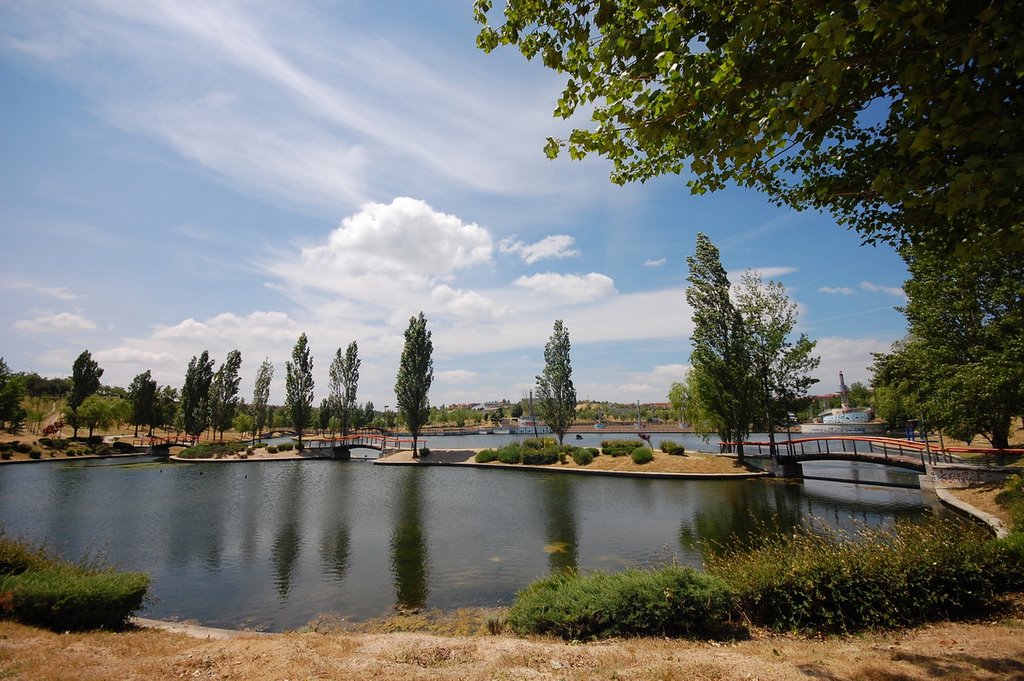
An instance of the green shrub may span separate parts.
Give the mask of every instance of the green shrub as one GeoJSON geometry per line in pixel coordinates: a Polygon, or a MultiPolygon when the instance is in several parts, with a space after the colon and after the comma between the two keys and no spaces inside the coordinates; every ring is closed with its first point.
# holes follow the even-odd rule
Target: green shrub
{"type": "Polygon", "coordinates": [[[274,454],[278,453],[278,447],[273,445],[269,445],[265,448],[269,454],[274,454]]]}
{"type": "Polygon", "coordinates": [[[35,449],[31,449],[27,452],[30,459],[37,460],[41,458],[41,452],[35,449]]]}
{"type": "Polygon", "coordinates": [[[704,558],[707,571],[726,580],[736,590],[743,611],[750,620],[775,630],[844,633],[870,629],[906,626],[929,620],[979,614],[990,607],[995,597],[1021,579],[1023,549],[1010,543],[991,540],[983,529],[965,522],[936,522],[925,524],[902,523],[890,529],[875,530],[865,529],[853,537],[834,531],[800,530],[793,534],[765,536],[754,549],[711,550],[704,558]]]}
{"type": "Polygon", "coordinates": [[[14,442],[0,442],[0,452],[9,451],[13,449],[14,442]]]}
{"type": "Polygon", "coordinates": [[[133,444],[129,442],[119,441],[114,441],[111,446],[119,453],[129,453],[135,451],[135,448],[133,444]]]}
{"type": "Polygon", "coordinates": [[[24,542],[13,540],[0,533],[0,576],[17,575],[30,570],[37,570],[49,566],[49,559],[43,549],[34,547],[24,542]]]}
{"type": "Polygon", "coordinates": [[[117,629],[124,627],[133,613],[141,608],[149,586],[149,576],[140,573],[89,572],[66,566],[22,573],[0,578],[0,591],[7,595],[6,615],[25,624],[45,627],[56,630],[117,629]]]}
{"type": "Polygon", "coordinates": [[[295,443],[282,443],[278,445],[278,451],[281,452],[290,451],[295,448],[295,443]]]}
{"type": "Polygon", "coordinates": [[[1008,510],[1010,518],[1011,527],[1018,532],[1024,532],[1024,475],[1017,474],[1007,477],[1003,490],[999,492],[995,498],[996,503],[1008,510]]]}
{"type": "Polygon", "coordinates": [[[593,447],[587,447],[586,450],[591,453],[591,455],[595,458],[599,456],[601,452],[599,448],[593,447]]]}
{"type": "Polygon", "coordinates": [[[566,452],[562,451],[557,451],[558,462],[561,464],[567,464],[568,460],[568,456],[566,452]]]}
{"type": "Polygon", "coordinates": [[[484,449],[477,453],[474,458],[476,463],[487,463],[492,462],[498,459],[498,452],[492,449],[484,449]]]}
{"type": "Polygon", "coordinates": [[[31,625],[45,627],[59,631],[104,628],[115,629],[124,627],[133,613],[142,607],[149,585],[149,577],[142,573],[118,573],[105,568],[71,564],[51,558],[43,550],[0,536],[0,593],[4,594],[4,603],[0,616],[31,625]]]}
{"type": "Polygon", "coordinates": [[[10,460],[12,457],[12,452],[10,451],[4,450],[6,451],[0,451],[0,460],[10,460]]]}
{"type": "Polygon", "coordinates": [[[421,447],[419,453],[420,457],[426,457],[430,456],[431,452],[430,448],[425,447],[421,447]]]}
{"type": "Polygon", "coordinates": [[[671,455],[685,455],[685,447],[677,442],[670,440],[664,440],[660,442],[660,448],[662,452],[671,455]]]}
{"type": "Polygon", "coordinates": [[[730,626],[733,601],[731,590],[723,580],[684,567],[672,567],[654,571],[632,569],[614,574],[597,573],[587,576],[572,572],[558,574],[535,582],[518,594],[508,613],[508,623],[517,634],[552,634],[570,640],[625,636],[689,636],[703,639],[729,636],[737,632],[730,626]]]}
{"type": "Polygon", "coordinates": [[[510,464],[518,464],[522,462],[522,448],[518,445],[514,443],[498,449],[498,459],[501,463],[510,464]]]}
{"type": "Polygon", "coordinates": [[[522,441],[521,446],[525,449],[540,451],[555,446],[556,442],[554,438],[543,437],[545,438],[528,438],[522,441]]]}
{"type": "Polygon", "coordinates": [[[573,450],[572,455],[574,461],[577,465],[584,466],[588,465],[593,462],[594,456],[589,449],[578,448],[573,450]]]}
{"type": "Polygon", "coordinates": [[[559,461],[559,453],[553,449],[546,449],[542,451],[526,450],[522,452],[521,463],[527,465],[548,465],[553,464],[559,461]]]}
{"type": "Polygon", "coordinates": [[[32,447],[30,443],[16,442],[12,444],[14,451],[20,453],[29,453],[32,451],[32,447]]]}
{"type": "Polygon", "coordinates": [[[602,441],[601,446],[602,453],[617,457],[630,455],[637,444],[637,440],[614,439],[612,440],[606,440],[602,441]]]}
{"type": "Polygon", "coordinates": [[[642,465],[651,462],[654,458],[653,451],[649,448],[645,446],[638,446],[632,450],[631,457],[633,462],[638,465],[642,465]]]}

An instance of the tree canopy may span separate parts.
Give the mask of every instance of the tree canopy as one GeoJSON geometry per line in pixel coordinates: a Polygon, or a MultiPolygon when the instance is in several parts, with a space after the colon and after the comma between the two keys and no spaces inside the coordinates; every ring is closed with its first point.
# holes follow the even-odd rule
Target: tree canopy
{"type": "Polygon", "coordinates": [[[71,387],[66,399],[66,408],[69,421],[74,431],[73,436],[76,437],[79,426],[79,420],[77,414],[79,406],[90,396],[97,392],[100,387],[100,380],[104,371],[92,357],[89,351],[85,350],[78,356],[73,364],[72,371],[71,387]]]}
{"type": "Polygon", "coordinates": [[[556,434],[561,446],[564,436],[575,420],[577,399],[576,392],[571,378],[572,372],[570,357],[571,344],[568,331],[563,325],[562,320],[555,320],[553,332],[544,350],[545,365],[541,374],[536,377],[537,402],[539,415],[556,434]]]}
{"type": "Polygon", "coordinates": [[[189,435],[197,439],[210,424],[210,388],[213,378],[213,370],[214,360],[209,357],[208,351],[204,350],[199,356],[195,356],[191,359],[186,372],[184,384],[181,391],[180,403],[182,428],[189,435]]]}
{"type": "Polygon", "coordinates": [[[292,351],[292,360],[286,363],[286,405],[291,416],[292,424],[298,435],[298,447],[302,449],[302,438],[303,430],[310,425],[313,409],[312,405],[313,401],[314,380],[312,375],[313,365],[306,336],[303,332],[298,339],[292,351]]]}
{"type": "Polygon", "coordinates": [[[238,349],[229,352],[224,362],[215,373],[210,388],[210,394],[209,398],[211,418],[211,424],[215,432],[220,431],[222,441],[225,430],[231,427],[237,408],[239,400],[238,396],[240,381],[239,372],[243,357],[238,349]]]}
{"type": "Polygon", "coordinates": [[[904,286],[909,301],[904,309],[909,323],[909,337],[888,353],[875,356],[875,385],[895,409],[907,409],[905,403],[913,404],[925,419],[925,428],[941,428],[954,437],[966,440],[982,434],[996,447],[1007,448],[1011,416],[1024,413],[1024,254],[990,252],[969,261],[940,258],[918,249],[903,250],[911,277],[904,286]]]}
{"type": "Polygon", "coordinates": [[[356,404],[359,375],[359,370],[361,362],[358,357],[358,347],[356,341],[351,341],[343,355],[341,348],[337,349],[329,371],[330,383],[330,407],[339,418],[342,435],[347,435],[349,427],[353,419],[356,404]]]}
{"type": "Polygon", "coordinates": [[[157,382],[150,376],[152,371],[148,370],[135,376],[128,389],[129,401],[131,408],[130,422],[135,426],[135,434],[138,435],[138,426],[148,424],[150,435],[156,423],[157,399],[157,382]]]}
{"type": "Polygon", "coordinates": [[[427,329],[425,316],[421,311],[418,316],[410,318],[409,323],[404,335],[405,341],[396,378],[395,391],[398,409],[409,430],[413,437],[413,457],[418,456],[418,439],[420,431],[429,419],[429,392],[434,376],[433,372],[431,332],[427,329]]]}
{"type": "MultiPolygon", "coordinates": [[[[694,255],[687,257],[690,284],[684,295],[692,310],[694,326],[690,360],[691,368],[686,385],[693,403],[688,411],[688,419],[698,418],[705,427],[713,427],[723,441],[741,442],[748,434],[755,412],[755,382],[750,371],[751,357],[747,331],[741,314],[730,297],[730,284],[718,250],[704,233],[698,233],[694,255]]],[[[740,444],[738,454],[742,460],[743,450],[740,444]]]]}
{"type": "Polygon", "coordinates": [[[254,386],[253,399],[251,407],[253,418],[253,429],[254,441],[263,431],[264,426],[272,427],[268,415],[267,406],[269,401],[270,387],[273,378],[274,368],[269,358],[265,358],[258,369],[254,386]]]}
{"type": "Polygon", "coordinates": [[[829,0],[799,3],[639,0],[567,0],[560,2],[507,0],[498,23],[491,24],[492,0],[474,0],[478,47],[487,51],[509,44],[568,78],[553,112],[564,119],[584,112],[595,125],[575,128],[566,140],[549,138],[545,151],[553,158],[564,148],[574,159],[597,153],[613,161],[613,182],[643,181],[664,174],[686,175],[691,192],[700,194],[733,183],[763,190],[777,204],[830,211],[840,224],[857,230],[866,241],[909,242],[938,251],[978,251],[989,246],[1024,252],[1024,99],[1020,74],[1024,72],[1024,4],[1010,0],[881,0],[829,0]]]}

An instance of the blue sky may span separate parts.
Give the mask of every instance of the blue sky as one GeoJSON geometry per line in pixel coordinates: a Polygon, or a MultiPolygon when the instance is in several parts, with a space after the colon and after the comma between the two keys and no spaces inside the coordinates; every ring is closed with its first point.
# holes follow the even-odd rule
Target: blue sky
{"type": "Polygon", "coordinates": [[[800,329],[818,341],[820,392],[834,391],[841,368],[849,381],[867,380],[870,356],[905,334],[902,261],[889,247],[866,247],[826,215],[777,208],[756,192],[734,188],[701,197],[690,196],[680,176],[622,188],[610,184],[604,159],[547,161],[542,150],[545,137],[565,134],[570,124],[551,116],[561,83],[558,76],[506,49],[487,56],[475,48],[470,2],[447,0],[300,2],[113,2],[106,0],[11,0],[0,5],[0,239],[0,354],[13,369],[68,376],[74,357],[87,348],[105,369],[104,382],[125,386],[147,368],[160,383],[180,387],[189,358],[207,348],[219,363],[232,348],[242,350],[243,395],[250,397],[255,370],[265,356],[277,366],[271,401],[283,401],[284,364],[300,332],[307,333],[314,358],[317,400],[326,395],[327,371],[335,350],[357,340],[362,361],[359,400],[394,405],[393,385],[407,320],[422,309],[433,334],[435,369],[432,404],[521,397],[533,385],[555,319],[562,319],[570,332],[575,385],[581,399],[661,401],[686,371],[692,322],[684,298],[686,264],[699,230],[710,235],[732,276],[752,267],[784,284],[800,310],[800,329]]]}

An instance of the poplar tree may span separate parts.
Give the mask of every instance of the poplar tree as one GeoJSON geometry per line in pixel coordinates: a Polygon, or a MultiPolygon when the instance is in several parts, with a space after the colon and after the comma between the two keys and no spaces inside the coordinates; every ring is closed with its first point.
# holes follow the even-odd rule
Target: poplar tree
{"type": "Polygon", "coordinates": [[[85,349],[76,359],[73,365],[72,372],[71,387],[66,399],[66,408],[69,421],[73,429],[73,437],[77,437],[77,433],[79,426],[77,414],[77,410],[84,400],[96,392],[100,386],[100,379],[104,371],[92,357],[89,351],[85,349]]]}
{"type": "Polygon", "coordinates": [[[395,392],[398,409],[413,437],[413,456],[419,458],[418,439],[422,427],[428,422],[430,409],[428,395],[433,379],[433,373],[431,332],[427,330],[425,318],[421,310],[418,316],[410,318],[405,334],[405,341],[395,385],[395,392]]]}
{"type": "Polygon", "coordinates": [[[239,372],[242,360],[241,353],[237,349],[230,352],[222,365],[217,369],[210,387],[210,399],[211,423],[215,432],[219,431],[221,440],[225,431],[232,426],[238,403],[238,395],[240,380],[239,372]]]}
{"type": "Polygon", "coordinates": [[[796,403],[806,395],[807,389],[818,381],[808,375],[820,364],[820,358],[811,355],[816,343],[802,333],[794,342],[791,336],[796,323],[797,305],[789,299],[781,282],[769,281],[765,285],[754,271],[748,271],[743,274],[736,296],[736,303],[742,316],[748,341],[750,368],[756,390],[756,411],[769,436],[771,454],[776,456],[775,429],[788,421],[788,414],[795,409],[796,403]]]}
{"type": "MultiPolygon", "coordinates": [[[[730,297],[730,284],[725,270],[721,264],[719,251],[705,234],[697,233],[695,255],[687,257],[690,285],[686,290],[685,297],[692,310],[694,326],[690,362],[692,368],[688,381],[692,399],[701,405],[701,410],[723,441],[742,442],[749,433],[754,410],[755,385],[749,370],[751,358],[742,316],[730,297]]],[[[737,451],[739,462],[743,461],[743,448],[741,443],[737,451]]]]}
{"type": "Polygon", "coordinates": [[[208,351],[204,350],[198,357],[193,356],[187,369],[180,399],[181,419],[181,425],[186,434],[197,439],[210,424],[210,409],[209,398],[210,388],[213,378],[213,370],[214,360],[209,357],[208,351]]]}
{"type": "Polygon", "coordinates": [[[361,362],[358,357],[358,344],[354,341],[348,345],[344,355],[339,347],[330,368],[330,402],[333,409],[338,416],[342,435],[347,435],[349,424],[355,420],[354,413],[356,406],[358,381],[361,362]]]}
{"type": "Polygon", "coordinates": [[[571,378],[572,372],[570,357],[571,345],[568,330],[564,328],[562,320],[556,320],[552,335],[544,349],[545,366],[541,374],[536,377],[537,407],[540,416],[556,434],[561,446],[565,434],[575,421],[577,398],[575,389],[571,378]]]}
{"type": "Polygon", "coordinates": [[[298,434],[298,448],[302,450],[302,438],[303,430],[311,423],[314,382],[312,373],[313,365],[308,347],[306,334],[302,333],[292,351],[292,361],[286,363],[286,405],[290,414],[293,427],[298,434]]]}
{"type": "Polygon", "coordinates": [[[252,413],[254,442],[263,431],[264,426],[268,425],[268,406],[271,384],[274,372],[274,368],[269,358],[265,358],[261,364],[257,372],[251,408],[252,413]]]}
{"type": "Polygon", "coordinates": [[[151,376],[151,371],[147,370],[134,378],[128,390],[129,399],[131,407],[131,414],[130,421],[135,427],[135,436],[138,436],[138,429],[140,425],[148,425],[150,436],[156,419],[157,399],[157,383],[151,376]]]}

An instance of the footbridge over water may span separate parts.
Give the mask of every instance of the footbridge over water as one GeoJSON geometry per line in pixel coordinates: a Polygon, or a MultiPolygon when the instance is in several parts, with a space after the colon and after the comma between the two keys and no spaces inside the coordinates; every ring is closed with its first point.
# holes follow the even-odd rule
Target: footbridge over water
{"type": "Polygon", "coordinates": [[[936,447],[927,442],[915,441],[896,438],[863,436],[822,436],[778,441],[774,444],[762,441],[720,442],[720,453],[736,453],[741,443],[746,458],[766,460],[777,477],[804,477],[801,463],[809,461],[847,461],[876,464],[901,468],[924,473],[930,465],[941,463],[952,463],[959,460],[953,449],[936,447]]]}
{"type": "MultiPolygon", "coordinates": [[[[375,430],[364,430],[344,436],[328,437],[316,437],[303,440],[304,447],[314,454],[322,454],[333,458],[346,459],[352,458],[352,449],[369,449],[379,451],[381,454],[413,449],[413,438],[395,436],[384,431],[375,430]]],[[[421,438],[418,444],[425,446],[425,440],[421,438]]]]}

